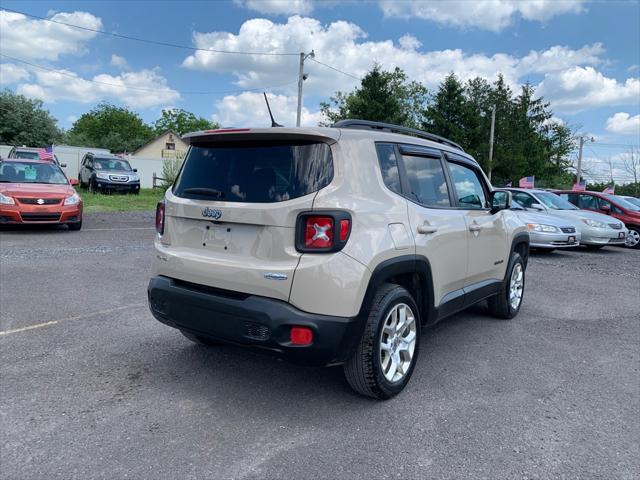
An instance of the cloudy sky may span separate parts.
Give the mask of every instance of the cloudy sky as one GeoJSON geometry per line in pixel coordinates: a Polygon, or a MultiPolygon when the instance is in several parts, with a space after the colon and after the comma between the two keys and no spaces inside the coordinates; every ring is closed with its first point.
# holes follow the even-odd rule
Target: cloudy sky
{"type": "Polygon", "coordinates": [[[396,1],[235,0],[211,2],[129,1],[2,1],[2,7],[60,23],[49,22],[6,10],[0,12],[0,84],[27,96],[42,99],[63,127],[68,129],[76,118],[102,100],[129,106],[151,123],[163,108],[181,107],[229,126],[264,126],[269,121],[260,92],[270,92],[272,107],[279,123],[295,124],[298,53],[314,50],[317,62],[307,61],[303,118],[303,124],[315,125],[321,118],[317,105],[338,90],[349,92],[376,61],[387,69],[398,66],[433,90],[451,70],[464,80],[478,75],[493,81],[500,71],[514,88],[526,81],[537,86],[537,92],[551,102],[556,118],[595,138],[585,149],[586,164],[597,176],[609,173],[608,160],[613,162],[616,177],[623,177],[622,158],[629,145],[640,144],[640,1],[530,0],[396,1]],[[159,45],[94,32],[97,30],[164,43],[159,45]],[[222,52],[253,52],[247,55],[222,52]]]}

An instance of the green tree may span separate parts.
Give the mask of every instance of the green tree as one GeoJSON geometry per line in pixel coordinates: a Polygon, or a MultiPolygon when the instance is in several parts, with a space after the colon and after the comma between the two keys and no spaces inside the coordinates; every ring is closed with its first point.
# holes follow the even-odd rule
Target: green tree
{"type": "Polygon", "coordinates": [[[97,107],[81,116],[73,125],[67,136],[66,141],[72,144],[109,149],[114,152],[132,152],[154,137],[153,129],[142,121],[137,113],[131,111],[125,107],[117,107],[108,103],[100,103],[97,107]]]}
{"type": "Polygon", "coordinates": [[[425,118],[423,121],[423,128],[431,133],[439,135],[461,144],[464,145],[468,144],[468,124],[469,120],[467,100],[464,95],[464,86],[458,79],[454,73],[450,73],[440,85],[436,93],[427,107],[425,111],[425,118]]]}
{"type": "Polygon", "coordinates": [[[57,126],[57,121],[48,111],[43,109],[43,103],[39,100],[33,100],[6,89],[0,92],[0,143],[14,145],[25,145],[35,147],[42,147],[56,143],[61,139],[63,134],[57,126]]]}
{"type": "Polygon", "coordinates": [[[348,93],[338,92],[327,102],[321,102],[321,111],[328,120],[328,125],[343,119],[351,118],[390,123],[412,127],[419,127],[424,103],[426,99],[427,91],[420,83],[408,80],[406,75],[401,69],[397,68],[391,72],[383,71],[379,65],[375,65],[371,71],[361,80],[361,85],[352,92],[348,93]]]}
{"type": "Polygon", "coordinates": [[[154,124],[154,130],[157,136],[169,130],[173,130],[179,135],[183,135],[186,133],[195,131],[219,128],[219,125],[202,117],[198,117],[193,113],[180,109],[172,109],[168,110],[162,110],[162,116],[154,124]]]}

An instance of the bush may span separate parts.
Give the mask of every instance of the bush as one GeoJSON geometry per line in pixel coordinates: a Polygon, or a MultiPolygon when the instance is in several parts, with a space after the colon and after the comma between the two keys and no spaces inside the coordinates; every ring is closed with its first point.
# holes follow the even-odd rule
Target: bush
{"type": "Polygon", "coordinates": [[[163,187],[166,188],[170,187],[175,181],[182,165],[183,159],[179,158],[166,158],[163,162],[163,167],[161,176],[164,180],[163,187]]]}

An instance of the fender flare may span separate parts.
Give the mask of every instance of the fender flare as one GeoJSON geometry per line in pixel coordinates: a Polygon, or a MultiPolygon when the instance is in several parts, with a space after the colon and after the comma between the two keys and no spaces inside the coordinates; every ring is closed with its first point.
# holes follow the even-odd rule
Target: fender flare
{"type": "Polygon", "coordinates": [[[529,255],[529,251],[530,237],[528,232],[518,232],[513,237],[511,245],[510,254],[516,251],[517,246],[524,244],[526,246],[524,258],[523,259],[526,267],[528,263],[529,255]]]}
{"type": "Polygon", "coordinates": [[[368,313],[370,304],[373,297],[380,286],[385,283],[391,278],[398,275],[408,274],[415,275],[419,278],[422,288],[418,290],[418,298],[414,299],[420,309],[420,314],[421,322],[424,324],[433,318],[434,306],[434,295],[433,280],[431,266],[427,258],[420,255],[410,254],[389,259],[382,262],[377,265],[371,275],[358,315],[359,318],[364,319],[368,313]]]}

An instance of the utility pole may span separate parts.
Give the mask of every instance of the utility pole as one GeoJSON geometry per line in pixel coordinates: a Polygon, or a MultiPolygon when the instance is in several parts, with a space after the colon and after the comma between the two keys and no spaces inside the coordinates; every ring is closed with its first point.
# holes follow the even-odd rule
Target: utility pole
{"type": "Polygon", "coordinates": [[[490,134],[489,156],[488,169],[488,178],[491,182],[492,172],[493,147],[494,141],[495,117],[496,111],[496,107],[494,104],[492,107],[491,123],[490,134]]]}
{"type": "MultiPolygon", "coordinates": [[[[579,138],[579,149],[577,169],[577,179],[576,183],[580,183],[581,180],[582,168],[583,147],[585,142],[585,138],[582,134],[579,138]]],[[[593,137],[586,139],[588,141],[594,142],[594,138],[593,137]]]]}
{"type": "Polygon", "coordinates": [[[301,121],[302,101],[302,97],[303,83],[307,76],[304,72],[304,61],[308,58],[314,58],[315,54],[313,50],[308,54],[302,52],[300,54],[299,69],[298,90],[297,115],[296,122],[296,126],[300,126],[301,121]]]}

